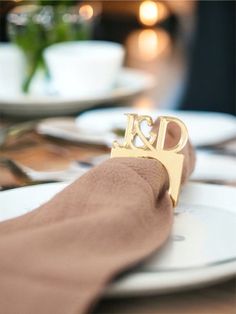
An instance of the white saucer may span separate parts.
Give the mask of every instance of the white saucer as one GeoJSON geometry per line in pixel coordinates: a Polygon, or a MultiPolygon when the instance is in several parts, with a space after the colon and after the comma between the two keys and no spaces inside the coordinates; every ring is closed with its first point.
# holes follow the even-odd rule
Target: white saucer
{"type": "Polygon", "coordinates": [[[129,99],[145,91],[154,87],[156,83],[154,78],[151,74],[141,71],[127,68],[123,68],[118,79],[117,85],[114,88],[110,93],[103,95],[91,95],[86,98],[73,97],[71,98],[58,95],[35,94],[25,95],[24,94],[0,95],[0,113],[15,116],[43,116],[58,115],[76,113],[82,110],[101,104],[112,103],[129,99]]]}
{"type": "Polygon", "coordinates": [[[140,114],[146,114],[152,116],[154,120],[159,116],[163,115],[167,115],[179,117],[187,126],[192,143],[196,146],[205,145],[213,145],[226,140],[236,137],[236,118],[232,115],[220,113],[208,112],[170,110],[152,109],[154,110],[132,108],[128,107],[121,107],[119,108],[99,109],[86,112],[79,116],[76,122],[79,129],[85,132],[90,132],[94,134],[105,134],[111,132],[112,129],[121,128],[125,128],[127,121],[127,119],[124,113],[132,113],[136,112],[140,114]]]}
{"type": "MultiPolygon", "coordinates": [[[[175,213],[175,220],[171,237],[162,250],[156,254],[144,264],[109,286],[106,292],[106,296],[117,296],[140,295],[178,291],[181,289],[192,288],[202,286],[234,276],[236,273],[236,248],[235,244],[236,232],[236,189],[232,187],[202,184],[190,183],[183,188],[180,200],[180,204],[175,213]]],[[[46,201],[66,186],[65,182],[27,187],[8,191],[0,192],[0,221],[12,218],[23,214],[30,211],[46,201]]]]}

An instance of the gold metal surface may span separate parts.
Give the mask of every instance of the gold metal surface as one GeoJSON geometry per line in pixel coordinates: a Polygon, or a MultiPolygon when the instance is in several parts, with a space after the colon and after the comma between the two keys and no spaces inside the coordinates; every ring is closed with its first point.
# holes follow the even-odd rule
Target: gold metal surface
{"type": "Polygon", "coordinates": [[[159,160],[163,164],[167,171],[169,176],[169,193],[175,208],[178,202],[183,167],[184,155],[179,153],[185,146],[188,140],[188,132],[184,123],[176,117],[164,116],[159,117],[159,128],[158,132],[154,132],[153,128],[154,124],[152,118],[146,115],[126,114],[128,118],[123,144],[120,144],[116,141],[114,141],[111,152],[111,158],[118,157],[128,157],[149,158],[153,158],[159,160]],[[179,141],[175,146],[167,149],[164,146],[168,124],[171,122],[177,124],[181,132],[179,141]],[[145,121],[150,128],[150,132],[147,137],[143,132],[140,125],[145,121]],[[142,144],[137,143],[138,139],[142,144]]]}

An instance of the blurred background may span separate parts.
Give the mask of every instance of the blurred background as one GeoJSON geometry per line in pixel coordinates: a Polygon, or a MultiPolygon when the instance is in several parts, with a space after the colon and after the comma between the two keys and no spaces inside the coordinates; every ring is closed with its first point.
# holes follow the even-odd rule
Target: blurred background
{"type": "MultiPolygon", "coordinates": [[[[190,179],[191,183],[205,183],[205,193],[212,195],[210,184],[217,184],[221,202],[217,208],[203,207],[202,199],[199,213],[194,201],[193,208],[189,207],[191,214],[196,212],[196,221],[187,213],[187,230],[191,231],[186,238],[187,248],[185,253],[183,245],[185,238],[177,233],[172,238],[180,244],[178,255],[174,245],[170,265],[174,265],[172,256],[179,256],[179,269],[174,266],[168,274],[168,286],[173,293],[178,286],[175,278],[171,287],[171,276],[177,278],[175,271],[188,269],[184,283],[195,279],[188,275],[193,266],[199,271],[207,267],[208,275],[200,285],[205,285],[208,279],[212,284],[220,279],[216,265],[223,271],[236,255],[232,240],[233,216],[223,204],[230,204],[230,209],[235,208],[235,191],[226,189],[236,187],[236,19],[236,1],[158,0],[123,1],[43,0],[0,0],[0,197],[8,190],[32,185],[29,199],[19,190],[19,199],[10,193],[4,199],[3,217],[15,202],[16,208],[23,208],[28,200],[34,200],[33,194],[43,198],[50,190],[46,184],[42,190],[38,185],[49,183],[70,182],[110,157],[110,152],[114,139],[122,144],[127,121],[124,112],[150,115],[155,120],[162,115],[176,116],[186,124],[190,139],[196,151],[196,168],[190,179]],[[219,220],[221,225],[221,234],[216,226],[219,220]],[[193,251],[189,255],[189,244],[193,251]],[[222,209],[222,215],[216,213],[222,209]]],[[[235,313],[235,280],[219,286],[180,293],[149,298],[137,298],[137,306],[131,298],[124,301],[126,313],[199,313],[230,314],[235,313]]],[[[113,309],[123,313],[120,299],[116,302],[107,300],[108,310],[98,309],[97,313],[111,313],[113,309]]],[[[150,140],[149,126],[144,124],[141,132],[150,140]]],[[[233,270],[231,265],[225,273],[226,279],[233,270]]],[[[188,206],[184,203],[179,213],[184,213],[188,206]]],[[[150,291],[155,291],[151,282],[150,291]]],[[[149,273],[156,271],[154,266],[149,273]]],[[[146,282],[143,287],[149,288],[146,282]]]]}
{"type": "Polygon", "coordinates": [[[138,98],[136,106],[143,107],[178,108],[192,110],[215,111],[236,114],[236,101],[235,97],[236,76],[235,71],[236,67],[235,40],[236,25],[235,20],[235,1],[157,1],[153,0],[133,1],[31,1],[16,0],[12,1],[0,0],[0,42],[15,41],[29,55],[29,49],[33,50],[36,44],[32,41],[40,42],[43,46],[43,39],[37,36],[37,29],[22,41],[21,26],[31,22],[29,17],[32,12],[22,5],[30,5],[53,6],[58,14],[62,14],[60,10],[66,6],[78,6],[78,14],[87,22],[87,28],[81,32],[78,38],[72,34],[72,29],[69,37],[64,37],[63,33],[58,29],[58,37],[55,42],[67,40],[82,39],[91,39],[111,41],[121,43],[126,47],[125,65],[132,68],[141,69],[154,74],[158,86],[150,92],[138,98]],[[11,13],[9,18],[9,13],[13,8],[15,13],[11,13]],[[28,47],[26,41],[30,42],[32,46],[28,47]],[[93,27],[88,27],[90,20],[93,27]]]}

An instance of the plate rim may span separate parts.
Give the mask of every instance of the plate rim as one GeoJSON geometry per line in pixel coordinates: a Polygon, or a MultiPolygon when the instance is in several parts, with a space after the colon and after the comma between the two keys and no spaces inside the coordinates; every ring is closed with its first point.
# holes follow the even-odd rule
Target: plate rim
{"type": "Polygon", "coordinates": [[[102,103],[105,104],[109,102],[116,102],[125,99],[129,99],[146,91],[153,89],[157,84],[156,80],[154,75],[145,71],[132,68],[124,67],[121,69],[120,76],[124,78],[127,75],[131,76],[133,80],[135,76],[143,79],[141,86],[129,87],[130,86],[122,87],[122,92],[119,92],[119,88],[115,89],[111,92],[105,95],[101,95],[96,97],[85,98],[73,97],[72,98],[56,96],[28,96],[20,95],[20,98],[11,98],[0,95],[0,112],[10,115],[16,115],[16,109],[22,109],[17,111],[17,115],[22,116],[30,116],[34,115],[56,113],[65,112],[71,113],[75,112],[98,105],[102,103]],[[24,112],[24,110],[28,110],[28,112],[24,112]],[[43,110],[47,110],[44,113],[43,110]]]}
{"type": "MultiPolygon", "coordinates": [[[[84,121],[81,127],[81,120],[85,119],[87,124],[89,119],[91,115],[96,115],[97,113],[100,115],[105,115],[106,119],[111,119],[111,117],[119,114],[123,116],[124,111],[129,112],[129,111],[141,114],[144,114],[157,117],[161,115],[175,116],[186,122],[185,119],[189,119],[190,117],[193,119],[198,119],[202,118],[207,119],[211,118],[224,120],[224,124],[230,125],[230,129],[225,129],[223,134],[221,131],[221,135],[215,138],[211,135],[209,140],[209,136],[202,140],[195,140],[193,144],[196,146],[206,146],[218,144],[226,142],[231,140],[236,137],[236,119],[233,115],[228,113],[207,111],[197,110],[184,110],[180,108],[137,108],[133,108],[129,106],[116,106],[118,107],[101,108],[103,109],[96,108],[91,111],[87,111],[76,117],[76,122],[77,126],[85,130],[83,126],[84,121]]],[[[100,117],[98,115],[97,119],[100,117]]]]}
{"type": "Polygon", "coordinates": [[[134,274],[126,275],[126,277],[110,284],[104,292],[104,296],[110,298],[118,297],[119,298],[123,297],[155,295],[170,293],[186,290],[187,288],[191,289],[195,289],[203,287],[226,280],[231,278],[236,277],[236,258],[232,261],[224,261],[216,265],[212,265],[183,270],[171,271],[151,271],[135,272],[134,274]],[[174,283],[167,278],[174,274],[177,278],[174,283]],[[142,286],[137,284],[142,281],[142,286]],[[145,286],[143,283],[146,281],[145,286]],[[147,282],[149,282],[147,287],[147,282]]]}

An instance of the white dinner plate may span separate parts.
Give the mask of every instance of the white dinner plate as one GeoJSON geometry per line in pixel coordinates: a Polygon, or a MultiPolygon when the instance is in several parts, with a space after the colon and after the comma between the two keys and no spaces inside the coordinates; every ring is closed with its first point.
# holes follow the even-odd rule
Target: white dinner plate
{"type": "MultiPolygon", "coordinates": [[[[142,265],[110,285],[106,292],[106,296],[117,296],[140,295],[178,291],[182,289],[198,287],[232,277],[236,274],[236,248],[235,244],[236,232],[236,189],[232,187],[202,184],[188,183],[183,189],[180,199],[180,204],[175,211],[175,218],[171,236],[168,241],[160,251],[150,258],[142,265]]],[[[66,183],[53,183],[16,189],[2,192],[0,192],[0,221],[12,218],[28,212],[35,208],[49,199],[66,186],[66,183]]]]}
{"type": "Polygon", "coordinates": [[[33,93],[29,95],[19,94],[10,94],[4,95],[0,94],[0,113],[15,116],[43,116],[58,115],[76,113],[82,110],[90,108],[96,105],[128,100],[142,92],[153,88],[156,83],[155,78],[150,74],[143,71],[126,68],[123,68],[118,78],[117,83],[113,90],[109,93],[102,95],[93,94],[86,98],[74,97],[65,97],[58,95],[48,95],[33,93]]]}
{"type": "Polygon", "coordinates": [[[188,111],[172,110],[164,110],[158,109],[154,110],[130,108],[131,107],[119,107],[121,108],[98,109],[83,113],[77,119],[77,125],[79,129],[85,132],[89,132],[97,135],[110,133],[114,129],[125,128],[127,121],[127,119],[124,113],[133,113],[146,114],[152,116],[155,120],[158,116],[167,115],[179,117],[187,126],[192,143],[196,146],[203,145],[213,145],[222,142],[231,138],[236,137],[236,118],[233,116],[228,114],[209,112],[188,111]]]}

